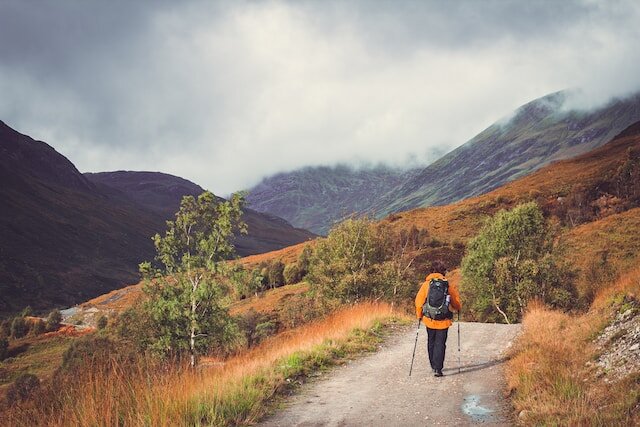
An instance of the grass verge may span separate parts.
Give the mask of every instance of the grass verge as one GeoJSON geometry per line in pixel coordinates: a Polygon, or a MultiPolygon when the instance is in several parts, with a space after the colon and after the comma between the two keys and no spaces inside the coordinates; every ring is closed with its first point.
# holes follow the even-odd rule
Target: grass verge
{"type": "Polygon", "coordinates": [[[363,303],[342,309],[319,321],[285,332],[267,340],[253,349],[230,359],[205,366],[195,372],[179,367],[156,369],[139,368],[132,371],[115,367],[109,371],[91,370],[81,373],[69,389],[58,390],[56,401],[49,404],[43,404],[9,413],[9,424],[52,425],[249,425],[260,419],[284,396],[313,373],[363,353],[374,350],[383,339],[385,328],[401,321],[388,304],[380,303],[363,303]]]}
{"type": "Polygon", "coordinates": [[[521,424],[531,425],[640,425],[640,372],[631,372],[619,381],[605,380],[606,376],[594,363],[602,349],[594,344],[594,340],[622,307],[614,305],[621,294],[638,296],[640,289],[640,268],[623,276],[614,287],[605,290],[597,297],[588,313],[581,315],[572,315],[551,310],[541,305],[533,305],[523,319],[523,332],[514,346],[507,368],[507,380],[513,404],[521,424]]]}

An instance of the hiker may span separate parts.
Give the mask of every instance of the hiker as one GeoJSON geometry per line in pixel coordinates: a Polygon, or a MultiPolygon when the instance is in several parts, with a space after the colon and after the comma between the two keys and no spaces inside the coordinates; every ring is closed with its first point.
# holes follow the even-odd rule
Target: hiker
{"type": "Polygon", "coordinates": [[[451,309],[459,311],[461,307],[460,295],[456,286],[448,283],[445,277],[446,267],[442,261],[437,260],[432,263],[430,271],[415,298],[416,315],[426,327],[427,333],[427,346],[430,364],[435,377],[443,377],[442,371],[444,362],[448,329],[452,324],[453,313],[451,309]],[[425,304],[429,296],[429,304],[425,304]]]}

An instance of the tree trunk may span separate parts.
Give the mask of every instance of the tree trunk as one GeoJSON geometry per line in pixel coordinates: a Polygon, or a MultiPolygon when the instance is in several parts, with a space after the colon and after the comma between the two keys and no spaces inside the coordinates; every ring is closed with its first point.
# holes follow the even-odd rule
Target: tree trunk
{"type": "Polygon", "coordinates": [[[193,326],[191,327],[190,342],[190,364],[191,368],[195,368],[195,330],[193,326]]]}
{"type": "Polygon", "coordinates": [[[196,329],[197,324],[196,315],[197,308],[196,293],[198,285],[198,280],[192,282],[191,305],[191,311],[190,334],[190,364],[191,368],[195,368],[196,362],[196,351],[195,347],[196,329]]]}

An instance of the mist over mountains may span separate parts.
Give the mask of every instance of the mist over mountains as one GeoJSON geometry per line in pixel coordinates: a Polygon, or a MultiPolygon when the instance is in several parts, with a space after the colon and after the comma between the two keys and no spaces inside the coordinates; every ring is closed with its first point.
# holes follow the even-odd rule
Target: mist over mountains
{"type": "Polygon", "coordinates": [[[253,208],[259,211],[275,213],[299,227],[305,227],[317,233],[324,234],[334,222],[353,214],[363,214],[381,218],[389,214],[419,207],[451,203],[468,197],[485,193],[554,161],[575,156],[602,145],[628,126],[640,119],[640,94],[626,98],[613,100],[607,104],[591,110],[575,109],[569,92],[557,92],[530,102],[517,109],[508,118],[499,120],[467,142],[428,166],[404,171],[382,167],[358,170],[343,167],[307,168],[266,178],[261,183],[249,190],[248,200],[253,208]]]}

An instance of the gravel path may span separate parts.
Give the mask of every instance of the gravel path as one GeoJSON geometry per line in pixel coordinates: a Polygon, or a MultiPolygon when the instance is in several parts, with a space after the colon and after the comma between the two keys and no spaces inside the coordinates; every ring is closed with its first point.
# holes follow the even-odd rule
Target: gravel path
{"type": "Polygon", "coordinates": [[[325,379],[304,386],[298,394],[285,403],[285,408],[264,421],[260,426],[341,426],[478,425],[512,425],[509,408],[503,396],[504,384],[503,374],[504,350],[509,346],[520,329],[520,325],[485,324],[461,322],[461,373],[458,374],[457,323],[449,331],[444,377],[434,378],[430,369],[426,352],[426,330],[421,327],[412,376],[408,376],[416,328],[405,328],[387,340],[378,352],[333,370],[325,379]]]}

